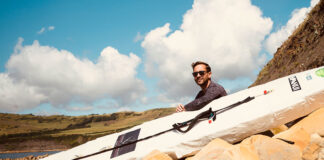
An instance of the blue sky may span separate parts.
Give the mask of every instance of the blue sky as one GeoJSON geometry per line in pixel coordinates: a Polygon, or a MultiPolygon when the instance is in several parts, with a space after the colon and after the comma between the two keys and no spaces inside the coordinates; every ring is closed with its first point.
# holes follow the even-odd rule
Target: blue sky
{"type": "Polygon", "coordinates": [[[211,64],[213,72],[213,80],[219,82],[230,93],[246,88],[254,81],[259,71],[271,58],[276,49],[289,35],[304,18],[317,1],[301,0],[242,0],[195,0],[141,0],[137,1],[127,0],[114,1],[110,0],[94,1],[80,0],[76,1],[8,0],[1,0],[0,8],[0,112],[21,113],[79,115],[97,113],[101,114],[126,110],[141,111],[153,108],[174,106],[179,103],[187,103],[195,96],[199,89],[194,83],[191,74],[190,63],[197,60],[204,60],[211,64]]]}

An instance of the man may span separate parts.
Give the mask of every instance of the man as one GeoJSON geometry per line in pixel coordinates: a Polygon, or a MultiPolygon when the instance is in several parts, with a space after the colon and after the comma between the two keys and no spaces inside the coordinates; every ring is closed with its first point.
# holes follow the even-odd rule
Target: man
{"type": "Polygon", "coordinates": [[[192,74],[196,83],[201,87],[201,90],[193,101],[189,103],[184,106],[181,104],[178,105],[176,109],[177,112],[198,110],[202,108],[213,100],[227,95],[227,94],[223,87],[220,85],[211,81],[211,74],[212,74],[210,66],[206,63],[201,61],[196,61],[198,62],[192,63],[193,72],[192,74]]]}

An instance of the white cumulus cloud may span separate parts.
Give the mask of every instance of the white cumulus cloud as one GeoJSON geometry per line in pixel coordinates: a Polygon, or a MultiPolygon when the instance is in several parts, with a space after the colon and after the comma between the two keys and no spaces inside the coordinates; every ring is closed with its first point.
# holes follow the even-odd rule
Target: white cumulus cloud
{"type": "Polygon", "coordinates": [[[36,33],[40,34],[44,33],[46,29],[43,27],[36,33]]]}
{"type": "Polygon", "coordinates": [[[50,27],[45,28],[47,27],[43,27],[36,33],[40,35],[41,34],[45,33],[47,31],[51,31],[55,29],[55,26],[48,26],[50,27]]]}
{"type": "Polygon", "coordinates": [[[320,0],[311,0],[310,7],[306,8],[295,9],[292,13],[291,15],[291,19],[289,20],[288,21],[286,25],[282,27],[277,31],[271,34],[270,35],[267,39],[265,45],[266,49],[270,54],[274,54],[276,52],[277,48],[281,46],[281,45],[294,31],[298,26],[300,24],[303,22],[307,15],[311,10],[319,1],[320,0]]]}
{"type": "Polygon", "coordinates": [[[192,96],[197,89],[192,86],[195,86],[191,73],[191,63],[198,60],[204,61],[211,64],[214,80],[225,79],[236,79],[242,77],[247,77],[254,78],[253,71],[258,68],[260,64],[263,64],[265,60],[264,56],[259,55],[262,46],[262,42],[267,34],[269,34],[272,27],[272,22],[270,18],[263,17],[260,9],[252,5],[249,0],[195,0],[192,8],[183,16],[183,22],[179,30],[171,31],[169,23],[150,31],[146,36],[141,45],[145,50],[145,68],[148,75],[160,78],[159,85],[160,89],[167,95],[166,100],[183,98],[186,96],[192,96]]]}
{"type": "Polygon", "coordinates": [[[20,38],[18,43],[15,48],[15,52],[10,58],[6,65],[7,71],[0,74],[0,103],[1,109],[8,111],[18,111],[23,109],[35,107],[40,103],[48,102],[55,106],[66,106],[71,102],[91,103],[99,99],[106,98],[112,98],[121,105],[130,103],[135,101],[145,92],[145,88],[143,82],[135,77],[137,73],[136,69],[141,61],[139,57],[132,53],[128,55],[121,54],[116,49],[109,47],[103,49],[96,63],[86,59],[79,59],[70,52],[65,50],[59,50],[53,47],[45,46],[40,45],[38,41],[34,41],[33,45],[22,45],[23,38],[20,38]]]}
{"type": "Polygon", "coordinates": [[[49,26],[48,29],[50,31],[54,30],[55,28],[55,26],[49,26]]]}
{"type": "Polygon", "coordinates": [[[21,108],[28,109],[33,108],[39,104],[46,101],[47,97],[41,93],[39,93],[36,87],[31,86],[27,85],[24,81],[16,81],[10,77],[9,78],[8,74],[0,73],[0,110],[1,112],[6,111],[14,112],[23,109],[21,108]]]}

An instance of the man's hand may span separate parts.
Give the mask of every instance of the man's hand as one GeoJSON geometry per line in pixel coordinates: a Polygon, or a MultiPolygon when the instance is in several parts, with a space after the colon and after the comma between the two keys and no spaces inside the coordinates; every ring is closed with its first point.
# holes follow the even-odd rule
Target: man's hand
{"type": "Polygon", "coordinates": [[[179,104],[176,109],[176,112],[179,112],[186,111],[185,107],[181,104],[179,104]]]}

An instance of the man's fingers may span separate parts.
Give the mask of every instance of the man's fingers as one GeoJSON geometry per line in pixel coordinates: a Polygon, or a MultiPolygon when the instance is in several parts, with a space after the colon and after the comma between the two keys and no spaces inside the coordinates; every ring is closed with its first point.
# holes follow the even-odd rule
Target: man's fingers
{"type": "Polygon", "coordinates": [[[180,105],[177,106],[176,111],[177,112],[181,112],[185,110],[184,106],[180,104],[180,105]]]}
{"type": "Polygon", "coordinates": [[[177,106],[176,111],[176,112],[180,112],[181,110],[180,106],[177,106]]]}

